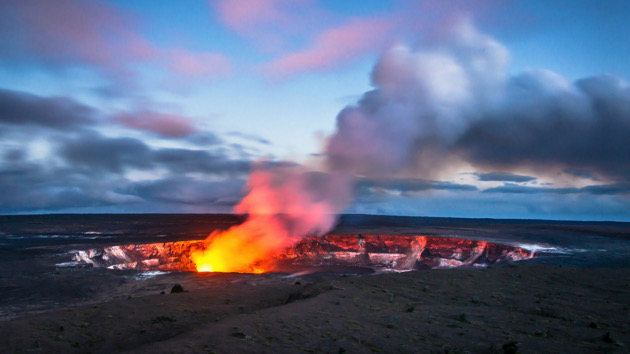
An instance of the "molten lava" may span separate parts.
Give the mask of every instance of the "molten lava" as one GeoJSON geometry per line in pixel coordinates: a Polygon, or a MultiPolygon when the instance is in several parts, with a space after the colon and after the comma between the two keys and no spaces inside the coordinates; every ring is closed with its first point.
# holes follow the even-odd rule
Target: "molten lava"
{"type": "Polygon", "coordinates": [[[198,272],[230,272],[253,273],[263,273],[271,270],[269,262],[273,255],[280,253],[293,243],[294,239],[287,236],[278,237],[274,235],[283,235],[282,229],[276,226],[274,219],[260,216],[254,218],[250,217],[245,223],[231,228],[223,233],[216,232],[210,235],[204,242],[204,247],[195,251],[191,252],[190,258],[194,263],[198,272]],[[259,227],[258,223],[264,223],[266,227],[259,227]]]}

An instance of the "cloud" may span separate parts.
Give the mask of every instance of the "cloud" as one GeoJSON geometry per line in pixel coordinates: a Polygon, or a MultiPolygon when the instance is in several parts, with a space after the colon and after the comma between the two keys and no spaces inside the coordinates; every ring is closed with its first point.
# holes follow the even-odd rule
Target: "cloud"
{"type": "Polygon", "coordinates": [[[204,150],[197,150],[178,148],[152,148],[140,140],[126,137],[106,137],[93,132],[89,132],[78,137],[63,139],[58,148],[58,155],[74,166],[84,168],[91,173],[101,173],[105,172],[120,173],[134,169],[145,170],[162,168],[173,173],[182,174],[197,172],[219,175],[237,175],[247,173],[250,167],[250,161],[240,160],[231,160],[220,152],[214,153],[204,150]]]}
{"type": "Polygon", "coordinates": [[[563,172],[571,175],[585,179],[590,179],[595,181],[599,181],[599,178],[595,175],[594,175],[592,171],[585,169],[580,169],[568,168],[563,170],[563,172]]]}
{"type": "Polygon", "coordinates": [[[565,194],[541,193],[521,194],[472,192],[460,193],[435,192],[429,197],[419,198],[415,195],[397,194],[380,195],[376,198],[362,198],[346,212],[353,213],[418,216],[485,218],[531,219],[578,220],[630,221],[630,217],[627,212],[630,207],[630,199],[621,195],[597,195],[586,193],[565,194]]]}
{"type": "Polygon", "coordinates": [[[213,182],[205,181],[183,176],[173,176],[171,177],[157,180],[145,181],[141,181],[132,183],[124,189],[125,194],[133,195],[150,202],[163,202],[175,204],[190,204],[204,206],[221,206],[230,208],[237,205],[242,195],[242,191],[245,185],[245,180],[231,178],[223,181],[213,182]]]}
{"type": "Polygon", "coordinates": [[[0,43],[0,61],[16,66],[38,63],[51,68],[70,68],[78,66],[84,66],[96,69],[110,79],[117,82],[117,87],[128,87],[137,84],[138,73],[133,64],[141,63],[145,64],[149,63],[161,68],[172,76],[199,77],[210,79],[224,77],[230,73],[230,65],[227,57],[219,53],[207,52],[195,52],[180,48],[160,48],[138,33],[137,19],[109,4],[95,1],[61,0],[52,2],[46,1],[30,1],[8,0],[0,3],[0,43]]]}
{"type": "Polygon", "coordinates": [[[329,139],[326,149],[331,167],[351,170],[357,173],[378,173],[393,174],[414,167],[422,174],[429,175],[438,171],[449,151],[450,146],[467,126],[469,120],[476,119],[482,105],[495,99],[493,89],[502,82],[508,62],[509,54],[503,46],[490,37],[477,31],[470,23],[462,22],[452,29],[450,36],[430,50],[417,50],[401,44],[394,45],[382,55],[372,72],[372,83],[375,89],[366,93],[356,105],[347,107],[337,115],[337,132],[329,139]]]}
{"type": "Polygon", "coordinates": [[[497,167],[534,166],[546,168],[592,171],[610,178],[630,180],[630,157],[625,151],[625,138],[630,132],[630,91],[624,82],[612,76],[595,76],[579,80],[572,85],[561,80],[554,74],[534,70],[512,79],[506,83],[507,97],[499,111],[489,112],[487,118],[472,123],[461,137],[455,147],[466,159],[479,165],[497,167]]]}
{"type": "Polygon", "coordinates": [[[249,134],[241,132],[235,131],[231,131],[233,132],[228,132],[226,135],[240,138],[256,142],[260,144],[268,145],[272,145],[270,141],[259,136],[253,134],[249,134]]]}
{"type": "Polygon", "coordinates": [[[65,97],[43,97],[20,92],[0,89],[0,134],[2,134],[0,160],[0,213],[45,212],[100,212],[143,211],[166,212],[181,211],[200,212],[205,211],[228,212],[241,195],[240,191],[244,183],[243,177],[250,169],[250,158],[233,158],[234,151],[213,133],[196,129],[188,118],[151,111],[124,112],[112,117],[94,108],[65,97]],[[176,139],[183,143],[195,141],[204,143],[208,148],[203,150],[157,147],[135,138],[103,135],[99,130],[112,120],[134,129],[155,133],[161,136],[176,139]]]}
{"type": "MultiPolygon", "coordinates": [[[[352,16],[326,8],[322,4],[311,1],[256,1],[255,7],[259,6],[263,9],[256,14],[253,7],[249,8],[239,1],[232,2],[228,1],[218,3],[232,10],[232,16],[223,16],[229,27],[242,34],[247,33],[256,37],[257,41],[276,43],[274,52],[282,52],[276,58],[261,67],[262,72],[274,79],[285,79],[308,72],[322,72],[334,70],[384,50],[391,43],[410,37],[415,41],[426,41],[425,34],[433,32],[433,37],[441,37],[445,24],[449,24],[462,13],[473,12],[483,14],[486,7],[502,7],[499,3],[487,6],[486,1],[473,3],[459,0],[436,4],[432,2],[414,2],[395,4],[392,9],[373,16],[352,16]],[[300,33],[293,41],[288,41],[294,33],[300,33]],[[289,45],[279,46],[276,42],[289,42],[289,45]]],[[[368,8],[358,11],[352,8],[351,13],[370,12],[368,8]]]]}
{"type": "Polygon", "coordinates": [[[221,0],[209,2],[216,12],[220,21],[239,34],[255,39],[254,44],[277,55],[274,59],[260,67],[261,72],[273,79],[285,79],[308,72],[333,70],[364,57],[382,50],[394,39],[394,34],[402,28],[407,28],[412,21],[399,13],[375,17],[351,17],[335,12],[319,3],[311,1],[271,0],[235,1],[221,0]]]}
{"type": "Polygon", "coordinates": [[[187,140],[197,145],[204,146],[208,146],[222,144],[223,140],[213,133],[209,132],[200,132],[192,135],[187,140]]]}
{"type": "Polygon", "coordinates": [[[90,130],[81,130],[65,135],[57,135],[50,141],[52,154],[42,159],[33,159],[21,149],[8,149],[0,158],[0,188],[3,192],[0,198],[0,213],[71,211],[151,211],[160,212],[189,211],[193,212],[210,211],[229,212],[240,197],[245,175],[249,170],[250,161],[230,159],[221,152],[151,147],[137,139],[122,137],[106,137],[90,130]]]}
{"type": "Polygon", "coordinates": [[[271,22],[282,21],[286,18],[284,11],[280,9],[280,5],[288,3],[288,1],[278,0],[218,0],[208,2],[215,7],[221,21],[231,28],[237,31],[242,32],[250,31],[255,27],[259,25],[271,22]]]}
{"type": "Polygon", "coordinates": [[[80,211],[99,212],[109,211],[118,212],[124,211],[167,212],[189,211],[194,212],[230,212],[233,206],[240,200],[245,182],[242,178],[229,178],[222,180],[207,181],[202,179],[189,177],[179,174],[173,174],[160,179],[152,180],[132,181],[117,175],[93,175],[85,173],[81,168],[69,167],[53,167],[21,161],[13,161],[12,165],[0,163],[0,188],[3,192],[0,202],[0,213],[80,211]]]}
{"type": "Polygon", "coordinates": [[[284,55],[265,65],[263,71],[275,77],[284,78],[305,72],[330,70],[348,62],[360,58],[368,53],[376,51],[384,47],[388,42],[393,26],[389,19],[353,19],[337,27],[327,29],[318,34],[310,48],[284,55]]]}
{"type": "Polygon", "coordinates": [[[611,195],[630,194],[630,184],[619,184],[597,185],[593,185],[580,188],[570,187],[561,188],[525,186],[509,183],[507,183],[502,186],[485,189],[483,193],[499,193],[522,194],[582,194],[605,195],[611,195]]]}
{"type": "Polygon", "coordinates": [[[0,33],[0,40],[5,50],[4,55],[32,55],[54,65],[83,63],[100,66],[113,67],[120,58],[147,58],[152,55],[153,49],[150,44],[132,30],[133,19],[109,5],[100,2],[67,0],[52,2],[27,2],[16,0],[9,0],[2,3],[3,22],[7,24],[0,33]]]}
{"type": "Polygon", "coordinates": [[[337,117],[337,130],[328,140],[326,154],[331,168],[371,176],[389,176],[405,172],[421,177],[432,177],[463,161],[483,170],[494,169],[506,171],[527,169],[555,174],[568,168],[591,171],[610,180],[630,181],[630,156],[627,152],[627,138],[630,133],[630,89],[621,79],[610,76],[593,76],[571,83],[559,75],[545,70],[533,70],[514,76],[508,74],[509,53],[505,47],[491,37],[478,31],[469,20],[454,24],[443,39],[432,46],[416,48],[400,44],[394,46],[382,55],[372,73],[373,90],[366,93],[356,105],[346,107],[337,117]]]}
{"type": "Polygon", "coordinates": [[[196,129],[193,123],[189,118],[177,115],[160,113],[147,110],[135,112],[122,112],[113,116],[112,120],[131,129],[155,133],[163,137],[178,138],[186,137],[196,133],[196,129]]]}
{"type": "Polygon", "coordinates": [[[83,166],[96,173],[107,171],[115,173],[120,173],[129,168],[148,169],[152,167],[151,158],[151,149],[145,144],[139,140],[131,138],[108,138],[92,132],[76,138],[70,138],[63,142],[59,150],[59,155],[64,158],[67,162],[75,166],[83,166]]]}
{"type": "Polygon", "coordinates": [[[204,52],[194,52],[183,49],[176,48],[164,50],[164,62],[173,72],[182,76],[200,78],[198,77],[215,78],[228,77],[232,71],[231,65],[227,57],[221,54],[204,52]]]}
{"type": "MultiPolygon", "coordinates": [[[[45,137],[46,147],[38,154],[45,157],[50,165],[63,164],[70,166],[81,173],[92,176],[106,172],[119,173],[136,169],[141,170],[162,169],[180,173],[199,172],[213,175],[222,174],[238,175],[249,171],[250,160],[228,158],[228,154],[234,151],[213,133],[208,131],[199,131],[187,117],[151,111],[124,112],[116,114],[109,119],[129,128],[158,134],[159,136],[211,146],[213,150],[200,150],[180,148],[154,148],[138,138],[105,136],[97,131],[107,120],[97,118],[105,115],[95,109],[65,97],[43,97],[19,92],[0,89],[0,134],[4,134],[2,144],[5,152],[2,156],[7,163],[15,161],[27,160],[32,157],[28,150],[30,144],[45,137]],[[24,127],[35,127],[37,131],[28,130],[24,127]]],[[[235,149],[239,154],[242,149],[235,149]]]]}
{"type": "Polygon", "coordinates": [[[607,185],[594,185],[581,188],[581,191],[597,195],[607,195],[626,194],[630,194],[630,184],[609,184],[607,185]]]}
{"type": "Polygon", "coordinates": [[[172,148],[163,148],[152,151],[150,158],[153,163],[176,173],[197,172],[220,175],[224,174],[235,175],[239,175],[244,174],[250,171],[250,161],[242,160],[232,160],[219,153],[213,153],[203,150],[180,149],[172,148]]]}
{"type": "Polygon", "coordinates": [[[459,184],[451,182],[427,180],[412,178],[400,178],[378,179],[370,179],[365,178],[358,180],[356,187],[360,190],[365,190],[375,188],[393,191],[408,192],[414,192],[430,190],[459,191],[475,191],[479,189],[475,186],[466,184],[459,184]]]}
{"type": "Polygon", "coordinates": [[[476,176],[477,176],[479,181],[496,181],[503,182],[501,181],[510,182],[530,182],[536,180],[537,178],[532,176],[520,175],[504,172],[491,172],[489,173],[471,173],[476,176]]]}
{"type": "Polygon", "coordinates": [[[76,129],[82,127],[94,125],[96,122],[96,112],[91,108],[66,97],[43,97],[23,92],[0,89],[0,124],[15,126],[37,126],[60,130],[76,129]]]}
{"type": "MultiPolygon", "coordinates": [[[[16,128],[37,127],[66,133],[83,129],[95,129],[108,120],[131,129],[153,133],[161,137],[178,139],[185,138],[194,143],[202,145],[215,145],[221,143],[221,139],[211,132],[200,131],[189,117],[150,110],[122,111],[109,116],[90,106],[85,105],[71,98],[62,96],[44,97],[23,92],[4,89],[0,89],[0,129],[12,127],[14,132],[16,128]],[[108,119],[99,119],[104,116],[108,119]]],[[[7,134],[7,141],[11,138],[7,134]]]]}
{"type": "Polygon", "coordinates": [[[8,213],[42,211],[50,212],[75,207],[93,207],[118,206],[137,202],[137,198],[112,192],[114,188],[125,181],[120,178],[95,178],[81,173],[71,168],[58,168],[31,163],[24,160],[20,161],[14,160],[8,164],[0,162],[0,187],[3,191],[0,201],[0,213],[8,213]]]}

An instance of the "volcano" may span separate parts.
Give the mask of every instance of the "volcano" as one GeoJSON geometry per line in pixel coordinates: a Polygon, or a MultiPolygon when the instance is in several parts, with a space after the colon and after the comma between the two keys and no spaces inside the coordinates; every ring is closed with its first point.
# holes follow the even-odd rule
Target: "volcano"
{"type": "MultiPolygon", "coordinates": [[[[518,261],[534,257],[534,252],[519,248],[480,241],[456,238],[409,235],[344,234],[346,235],[326,235],[322,237],[307,237],[266,262],[265,272],[281,272],[291,270],[333,266],[360,267],[375,269],[404,271],[421,269],[451,268],[464,266],[481,267],[492,264],[518,261]]],[[[104,267],[112,269],[158,270],[165,271],[197,271],[197,267],[191,258],[191,252],[205,249],[206,243],[202,240],[140,244],[129,244],[75,251],[71,252],[75,264],[82,266],[104,267]]]]}

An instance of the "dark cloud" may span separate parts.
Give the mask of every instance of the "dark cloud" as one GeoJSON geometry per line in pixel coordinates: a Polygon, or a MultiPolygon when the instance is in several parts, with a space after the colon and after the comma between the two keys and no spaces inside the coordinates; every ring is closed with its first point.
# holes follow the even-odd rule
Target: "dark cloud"
{"type": "Polygon", "coordinates": [[[475,191],[479,189],[473,185],[459,184],[451,182],[427,180],[410,178],[405,179],[360,179],[357,183],[357,188],[360,189],[378,188],[392,191],[409,192],[414,192],[430,190],[466,191],[475,191]]]}
{"type": "Polygon", "coordinates": [[[551,193],[517,194],[472,192],[470,193],[445,193],[435,194],[428,198],[419,198],[415,196],[401,195],[382,195],[377,198],[362,198],[359,203],[354,204],[348,211],[352,213],[430,216],[449,217],[530,219],[578,220],[629,221],[630,198],[613,195],[598,195],[585,193],[560,195],[551,193]]]}
{"type": "Polygon", "coordinates": [[[610,178],[620,178],[630,181],[630,155],[627,148],[627,138],[630,134],[630,91],[621,80],[607,76],[593,77],[581,80],[572,85],[564,87],[546,81],[549,74],[532,72],[513,79],[508,83],[507,92],[510,101],[504,109],[472,124],[462,134],[454,148],[469,161],[482,166],[513,168],[520,166],[595,171],[610,178]]]}
{"type": "Polygon", "coordinates": [[[0,164],[0,188],[3,192],[0,201],[0,213],[8,213],[42,211],[55,211],[78,207],[99,207],[134,203],[135,197],[127,196],[112,192],[114,187],[125,182],[119,178],[100,178],[96,179],[72,169],[64,168],[53,168],[22,161],[9,164],[0,164]]]}
{"type": "Polygon", "coordinates": [[[214,154],[209,151],[184,149],[163,148],[154,151],[151,156],[152,160],[158,165],[177,173],[192,172],[202,172],[210,174],[244,174],[249,172],[251,162],[246,160],[232,160],[221,154],[214,154]]]}
{"type": "Polygon", "coordinates": [[[538,178],[530,176],[522,175],[518,175],[510,173],[504,172],[491,172],[489,173],[471,173],[476,176],[477,176],[479,181],[488,181],[511,182],[515,182],[517,183],[534,181],[538,178]]]}
{"type": "MultiPolygon", "coordinates": [[[[206,181],[202,175],[196,178],[186,176],[187,171],[177,171],[174,165],[158,165],[171,172],[163,178],[155,180],[132,181],[117,173],[109,173],[111,168],[125,169],[125,156],[98,165],[90,164],[47,166],[18,158],[10,162],[0,163],[0,188],[3,192],[0,201],[0,213],[67,211],[71,210],[114,211],[158,211],[162,212],[189,211],[214,211],[229,212],[231,208],[242,197],[242,189],[245,183],[244,177],[229,175],[225,180],[217,180],[217,174],[225,173],[217,170],[206,174],[214,176],[212,181],[206,181]]],[[[113,138],[109,143],[113,145],[121,142],[113,138]]],[[[126,141],[116,146],[125,146],[126,141]]],[[[133,164],[138,164],[134,159],[133,164]]]]}
{"type": "Polygon", "coordinates": [[[486,189],[482,191],[485,193],[500,193],[523,194],[582,194],[605,195],[615,195],[630,194],[630,184],[619,184],[597,185],[593,185],[580,188],[572,187],[557,188],[549,187],[541,187],[525,186],[509,183],[507,183],[502,186],[486,189]]]}
{"type": "Polygon", "coordinates": [[[190,136],[197,133],[197,129],[189,118],[179,115],[162,113],[149,110],[140,110],[142,111],[121,112],[113,116],[112,119],[115,122],[131,129],[153,133],[161,137],[170,138],[181,138],[190,136]]]}
{"type": "Polygon", "coordinates": [[[606,185],[594,185],[581,188],[580,191],[588,193],[598,195],[609,195],[626,194],[630,194],[630,184],[610,184],[606,185]]]}
{"type": "Polygon", "coordinates": [[[255,142],[266,145],[271,145],[271,142],[268,140],[253,134],[249,134],[241,132],[233,131],[229,132],[225,135],[236,137],[255,142]]]}
{"type": "Polygon", "coordinates": [[[242,196],[242,191],[245,184],[245,179],[230,179],[218,182],[214,182],[202,181],[186,177],[178,176],[152,181],[141,181],[130,184],[124,191],[126,194],[135,195],[147,201],[153,201],[170,203],[175,204],[191,204],[205,206],[215,206],[232,207],[237,204],[242,196]]]}
{"type": "Polygon", "coordinates": [[[8,150],[4,152],[3,156],[4,160],[10,163],[15,163],[24,160],[24,159],[26,155],[24,151],[23,150],[15,149],[8,149],[8,150]]]}
{"type": "Polygon", "coordinates": [[[144,170],[158,168],[162,168],[173,173],[185,174],[191,172],[200,172],[210,174],[228,174],[237,175],[249,172],[250,161],[242,160],[233,160],[220,153],[213,153],[209,151],[178,148],[151,148],[142,141],[132,138],[121,138],[105,137],[96,133],[90,132],[79,137],[67,139],[60,144],[59,155],[74,166],[87,168],[96,172],[108,171],[115,173],[120,173],[127,170],[136,169],[144,170]]]}
{"type": "Polygon", "coordinates": [[[599,179],[592,171],[585,169],[580,169],[568,168],[563,170],[563,172],[580,178],[586,179],[590,179],[595,181],[599,181],[599,179]]]}
{"type": "MultiPolygon", "coordinates": [[[[2,151],[0,155],[0,213],[76,210],[116,210],[178,211],[177,205],[195,206],[194,211],[220,210],[203,208],[201,204],[202,198],[225,213],[240,195],[241,181],[237,189],[230,184],[201,182],[186,175],[197,174],[197,178],[211,177],[215,180],[222,175],[239,180],[249,170],[250,160],[233,158],[234,153],[211,132],[186,133],[179,138],[185,143],[194,136],[203,137],[206,143],[211,144],[212,150],[201,150],[152,147],[141,140],[128,137],[108,137],[98,132],[101,112],[65,97],[44,97],[0,89],[0,130],[2,151]],[[125,178],[127,172],[154,171],[162,176],[177,176],[181,179],[166,177],[160,186],[146,184],[142,186],[125,178]],[[148,204],[147,200],[159,186],[162,192],[153,199],[159,206],[148,204]],[[208,196],[210,192],[203,193],[203,188],[213,188],[221,190],[214,199],[208,196]]],[[[171,130],[171,118],[177,121],[178,117],[158,115],[158,126],[144,125],[135,128],[177,138],[183,131],[171,130]]]]}
{"type": "Polygon", "coordinates": [[[570,187],[564,188],[542,187],[526,186],[510,183],[506,183],[502,186],[494,187],[483,190],[484,193],[500,193],[523,194],[535,194],[539,193],[562,194],[570,194],[579,193],[580,190],[578,188],[570,187]]]}
{"type": "Polygon", "coordinates": [[[22,92],[0,89],[0,124],[18,126],[40,126],[60,130],[65,130],[74,129],[94,124],[96,112],[91,108],[81,104],[69,98],[63,97],[43,97],[22,92]]]}
{"type": "Polygon", "coordinates": [[[202,132],[191,135],[188,139],[191,143],[202,146],[206,146],[217,145],[223,143],[223,140],[213,133],[207,132],[202,132]]]}
{"type": "Polygon", "coordinates": [[[107,171],[118,173],[123,172],[126,168],[148,169],[152,167],[151,154],[151,149],[145,144],[139,140],[131,138],[112,138],[104,137],[95,133],[90,133],[74,139],[69,139],[63,142],[59,151],[59,155],[64,158],[72,165],[89,168],[96,172],[107,171]]]}

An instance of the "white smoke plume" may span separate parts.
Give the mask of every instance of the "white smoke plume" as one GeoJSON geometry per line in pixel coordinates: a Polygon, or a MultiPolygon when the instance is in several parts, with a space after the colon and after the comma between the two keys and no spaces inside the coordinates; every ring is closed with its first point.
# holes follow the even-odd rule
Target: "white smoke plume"
{"type": "Polygon", "coordinates": [[[469,21],[462,21],[454,26],[442,42],[430,48],[417,49],[401,44],[395,46],[382,55],[372,73],[373,90],[365,93],[357,105],[345,108],[337,117],[337,130],[328,143],[327,152],[332,170],[342,169],[366,175],[388,175],[411,171],[417,176],[429,176],[451,163],[465,161],[475,166],[508,170],[524,166],[538,169],[587,170],[610,179],[630,180],[630,159],[625,142],[630,133],[630,89],[621,79],[610,76],[595,76],[572,83],[556,73],[545,70],[532,70],[513,77],[508,74],[509,54],[505,47],[489,36],[479,32],[469,21]]]}

